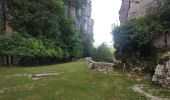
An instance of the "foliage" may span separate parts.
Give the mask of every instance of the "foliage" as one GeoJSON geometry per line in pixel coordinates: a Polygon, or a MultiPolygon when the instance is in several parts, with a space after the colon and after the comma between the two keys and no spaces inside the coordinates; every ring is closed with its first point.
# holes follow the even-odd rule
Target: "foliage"
{"type": "MultiPolygon", "coordinates": [[[[9,15],[8,21],[14,32],[11,37],[7,37],[3,36],[0,37],[0,55],[7,56],[19,56],[25,59],[29,58],[32,59],[41,59],[41,58],[45,59],[49,59],[53,58],[62,61],[70,59],[77,59],[83,56],[84,43],[83,42],[82,37],[80,37],[76,28],[74,20],[70,18],[69,19],[65,17],[65,7],[64,3],[67,1],[73,3],[73,5],[77,7],[81,7],[86,4],[87,0],[77,0],[73,1],[67,0],[64,1],[62,0],[13,0],[8,0],[6,1],[8,9],[4,10],[7,15],[9,15]]],[[[87,42],[90,43],[92,42],[87,42]]]]}
{"type": "Polygon", "coordinates": [[[60,20],[60,16],[61,18],[64,14],[63,9],[64,11],[64,8],[62,0],[47,0],[45,4],[42,4],[41,1],[36,1],[24,0],[26,1],[19,0],[15,0],[7,6],[9,6],[9,12],[12,17],[13,17],[10,22],[13,29],[21,33],[27,33],[32,35],[33,36],[50,36],[51,34],[55,34],[55,33],[59,34],[58,25],[58,20],[60,20]]]}
{"type": "Polygon", "coordinates": [[[111,49],[104,43],[102,44],[98,47],[93,49],[93,58],[95,61],[108,62],[113,62],[113,53],[111,49]]]}
{"type": "Polygon", "coordinates": [[[18,33],[13,33],[13,35],[9,38],[7,38],[3,36],[0,37],[0,49],[1,55],[10,55],[15,56],[15,55],[19,56],[36,57],[56,57],[61,59],[63,56],[63,52],[61,48],[56,46],[55,47],[55,42],[48,39],[37,39],[31,36],[29,36],[25,37],[18,33]],[[44,41],[45,40],[47,41],[44,41]]]}
{"type": "Polygon", "coordinates": [[[64,0],[64,1],[67,5],[71,5],[76,7],[77,8],[83,7],[83,5],[86,5],[88,1],[89,0],[64,0]]]}
{"type": "Polygon", "coordinates": [[[140,62],[140,65],[143,65],[143,67],[153,73],[153,70],[155,66],[157,58],[157,50],[153,45],[153,40],[159,36],[163,34],[170,34],[169,32],[170,26],[169,28],[170,22],[170,17],[169,10],[170,10],[168,5],[166,5],[170,2],[166,0],[162,0],[165,1],[157,8],[155,9],[157,10],[156,13],[151,13],[144,17],[142,17],[130,20],[123,23],[119,26],[114,28],[113,33],[114,42],[114,46],[116,49],[116,58],[122,61],[127,64],[130,63],[132,63],[134,67],[135,65],[135,63],[140,62]],[[134,57],[136,61],[136,62],[133,61],[134,57]],[[128,57],[131,56],[130,58],[128,57]]]}
{"type": "Polygon", "coordinates": [[[83,43],[83,56],[86,57],[91,57],[93,52],[93,33],[88,33],[90,34],[85,33],[80,37],[82,37],[83,41],[82,39],[83,43]]]}

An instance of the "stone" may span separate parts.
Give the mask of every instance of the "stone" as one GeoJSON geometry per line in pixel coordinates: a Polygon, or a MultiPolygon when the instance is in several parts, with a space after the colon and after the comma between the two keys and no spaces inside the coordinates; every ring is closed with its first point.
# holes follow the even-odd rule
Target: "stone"
{"type": "Polygon", "coordinates": [[[60,74],[58,73],[39,73],[41,74],[36,74],[31,76],[32,80],[39,80],[39,79],[51,76],[55,76],[60,74]]]}
{"type": "Polygon", "coordinates": [[[155,70],[155,73],[152,78],[152,82],[156,83],[157,84],[162,86],[162,87],[170,89],[170,73],[169,75],[170,71],[170,67],[169,69],[170,65],[170,61],[167,61],[165,64],[165,65],[158,64],[155,70]]]}
{"type": "Polygon", "coordinates": [[[164,34],[161,35],[154,39],[153,44],[155,47],[160,48],[164,48],[168,46],[169,48],[170,46],[170,35],[164,34]],[[165,41],[166,39],[166,43],[165,41]]]}
{"type": "Polygon", "coordinates": [[[86,59],[85,57],[85,61],[88,69],[93,69],[100,72],[107,72],[105,73],[113,71],[114,64],[112,63],[98,62],[93,61],[92,58],[87,57],[86,59]]]}
{"type": "Polygon", "coordinates": [[[122,4],[119,12],[120,16],[119,17],[121,23],[125,22],[126,20],[133,19],[143,16],[144,16],[149,13],[151,13],[156,9],[154,9],[156,6],[156,4],[154,0],[122,0],[122,4]]]}
{"type": "Polygon", "coordinates": [[[165,75],[165,69],[164,71],[165,67],[166,66],[158,64],[155,70],[155,75],[156,75],[160,76],[165,75]]]}
{"type": "Polygon", "coordinates": [[[119,13],[120,16],[119,17],[121,23],[125,22],[128,16],[128,12],[130,7],[130,0],[122,0],[122,3],[119,13]]]}
{"type": "Polygon", "coordinates": [[[134,85],[132,88],[133,91],[141,94],[148,98],[150,98],[152,100],[170,100],[167,98],[160,98],[156,96],[153,96],[152,94],[145,92],[143,88],[145,87],[141,84],[136,84],[138,85],[134,85]]]}
{"type": "Polygon", "coordinates": [[[89,69],[93,69],[93,63],[89,63],[88,66],[89,69]]]}
{"type": "Polygon", "coordinates": [[[158,80],[156,75],[154,75],[152,79],[152,82],[157,82],[157,80],[158,80]]]}

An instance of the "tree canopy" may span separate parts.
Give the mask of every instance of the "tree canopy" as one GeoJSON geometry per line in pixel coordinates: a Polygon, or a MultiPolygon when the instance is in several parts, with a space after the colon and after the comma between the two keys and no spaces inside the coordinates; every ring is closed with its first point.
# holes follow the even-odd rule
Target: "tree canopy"
{"type": "MultiPolygon", "coordinates": [[[[61,60],[76,59],[82,57],[83,57],[83,47],[84,43],[82,37],[81,38],[79,34],[83,34],[77,32],[77,28],[73,19],[65,17],[65,2],[70,2],[74,3],[75,6],[79,7],[83,6],[86,2],[86,0],[77,0],[73,1],[67,0],[11,0],[6,0],[1,4],[3,7],[4,14],[4,18],[0,20],[1,21],[3,21],[4,25],[4,29],[8,29],[8,27],[9,26],[12,27],[12,31],[11,36],[5,36],[6,32],[5,31],[1,32],[2,36],[0,36],[0,55],[5,56],[15,56],[23,58],[31,57],[32,58],[53,58],[57,60],[59,59],[61,60]],[[8,26],[5,25],[8,22],[8,26]]],[[[91,45],[91,41],[87,43],[91,45]]]]}

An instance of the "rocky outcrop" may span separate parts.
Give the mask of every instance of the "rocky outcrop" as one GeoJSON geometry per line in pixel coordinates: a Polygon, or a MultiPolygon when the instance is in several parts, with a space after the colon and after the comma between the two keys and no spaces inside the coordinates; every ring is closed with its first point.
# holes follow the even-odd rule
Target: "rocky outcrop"
{"type": "Polygon", "coordinates": [[[105,73],[113,71],[114,64],[112,63],[96,62],[91,59],[93,58],[88,58],[90,57],[86,58],[85,59],[86,64],[89,70],[90,69],[91,69],[102,72],[106,72],[105,73]]]}
{"type": "Polygon", "coordinates": [[[76,26],[80,34],[91,34],[93,33],[93,29],[94,21],[91,17],[91,10],[92,12],[91,8],[92,10],[91,5],[91,0],[87,0],[87,3],[86,4],[82,4],[82,6],[80,7],[76,7],[78,6],[72,5],[75,3],[69,2],[70,3],[66,4],[65,9],[66,15],[69,19],[70,18],[74,19],[75,23],[76,26]]]}
{"type": "Polygon", "coordinates": [[[122,23],[127,20],[137,18],[143,16],[144,16],[149,13],[152,13],[153,12],[155,7],[156,7],[156,4],[154,0],[122,0],[122,5],[119,13],[120,15],[120,22],[122,23]]]}
{"type": "Polygon", "coordinates": [[[130,5],[131,1],[129,0],[122,0],[122,3],[119,13],[120,16],[119,17],[120,22],[122,23],[127,20],[128,14],[130,7],[130,5]]]}
{"type": "Polygon", "coordinates": [[[163,34],[161,35],[155,39],[153,41],[153,45],[158,48],[163,48],[170,47],[170,35],[168,34],[163,34]]]}
{"type": "MultiPolygon", "coordinates": [[[[169,32],[165,32],[167,33],[162,33],[162,34],[156,37],[155,38],[153,41],[153,46],[154,46],[159,49],[157,54],[160,55],[157,58],[157,62],[162,61],[167,61],[165,64],[159,64],[156,66],[155,73],[152,79],[153,82],[167,88],[170,88],[170,61],[168,61],[170,58],[169,52],[170,51],[165,49],[168,49],[170,46],[170,37],[169,32]],[[162,55],[162,51],[164,52],[162,55]]],[[[119,13],[120,15],[120,22],[123,23],[128,20],[133,19],[135,19],[143,16],[147,16],[147,15],[155,13],[156,11],[155,9],[158,7],[155,0],[122,0],[122,5],[119,13]]],[[[134,66],[136,65],[131,65],[134,66]]]]}
{"type": "Polygon", "coordinates": [[[167,61],[166,64],[162,65],[164,64],[158,64],[155,70],[155,73],[152,79],[152,81],[156,84],[161,85],[163,87],[170,89],[170,61],[167,61]]]}

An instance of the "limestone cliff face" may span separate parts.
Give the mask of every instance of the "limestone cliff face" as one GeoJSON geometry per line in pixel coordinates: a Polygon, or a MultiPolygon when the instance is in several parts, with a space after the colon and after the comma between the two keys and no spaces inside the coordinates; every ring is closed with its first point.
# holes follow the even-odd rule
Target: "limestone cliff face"
{"type": "MultiPolygon", "coordinates": [[[[127,20],[134,19],[139,17],[144,16],[146,15],[154,12],[156,5],[157,7],[155,0],[122,0],[122,6],[121,6],[119,14],[120,14],[119,18],[121,23],[123,23],[127,20]]],[[[163,34],[159,36],[153,40],[153,45],[158,48],[161,48],[170,47],[170,35],[164,34],[163,34]]]]}
{"type": "Polygon", "coordinates": [[[76,7],[76,6],[71,4],[71,1],[70,4],[67,4],[65,9],[66,15],[68,18],[73,18],[75,22],[75,24],[77,28],[80,33],[88,34],[93,33],[93,29],[94,21],[91,17],[91,9],[92,11],[91,6],[91,0],[87,0],[87,4],[84,4],[80,7],[76,7]]]}
{"type": "Polygon", "coordinates": [[[119,12],[119,19],[121,23],[122,23],[127,20],[128,16],[128,14],[130,7],[130,2],[132,1],[128,0],[122,0],[122,4],[119,12]]]}
{"type": "MultiPolygon", "coordinates": [[[[158,64],[155,70],[155,71],[154,75],[152,79],[153,83],[161,85],[163,87],[170,89],[170,60],[169,62],[170,57],[168,48],[170,47],[170,35],[167,33],[162,33],[162,34],[156,37],[153,41],[153,45],[157,48],[158,48],[163,51],[162,52],[160,51],[156,53],[160,56],[157,56],[157,62],[160,62],[160,64],[158,64]],[[159,61],[163,61],[162,63],[159,61]]],[[[145,16],[149,14],[152,14],[157,6],[155,1],[153,0],[122,0],[122,5],[119,13],[120,15],[120,22],[123,23],[128,20],[137,18],[143,16],[145,16]]],[[[135,66],[134,64],[133,66],[135,66]]],[[[143,64],[142,66],[144,66],[143,64]]]]}
{"type": "Polygon", "coordinates": [[[122,23],[127,20],[137,18],[141,16],[145,16],[148,12],[151,12],[156,5],[154,0],[122,0],[122,4],[119,14],[120,12],[120,22],[122,23]]]}

